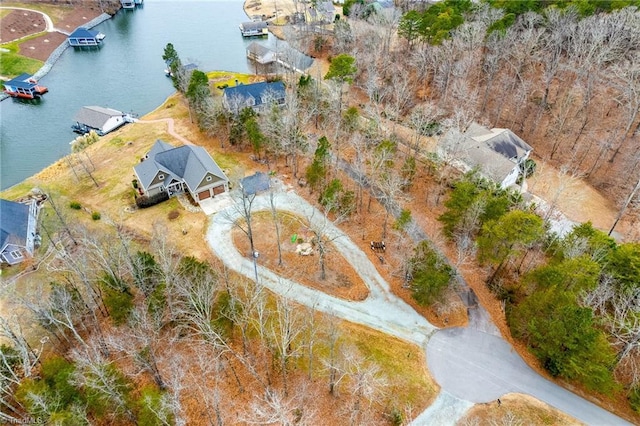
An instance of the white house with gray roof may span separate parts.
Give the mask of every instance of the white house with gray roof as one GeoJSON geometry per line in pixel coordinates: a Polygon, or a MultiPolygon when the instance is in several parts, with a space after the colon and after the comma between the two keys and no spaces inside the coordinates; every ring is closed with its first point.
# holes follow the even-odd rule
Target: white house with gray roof
{"type": "Polygon", "coordinates": [[[141,194],[152,196],[166,191],[170,197],[183,193],[188,192],[194,200],[198,202],[228,191],[228,178],[205,149],[201,147],[187,145],[175,147],[161,140],[157,140],[147,155],[134,168],[141,194]]]}
{"type": "Polygon", "coordinates": [[[497,128],[490,129],[473,122],[464,133],[451,129],[440,141],[437,148],[439,156],[447,160],[455,167],[465,172],[475,169],[483,176],[498,183],[502,188],[506,188],[516,183],[521,172],[523,164],[529,156],[532,150],[530,146],[509,129],[497,128]]]}
{"type": "Polygon", "coordinates": [[[37,205],[35,201],[28,203],[21,203],[0,199],[0,263],[5,263],[10,265],[14,265],[23,261],[27,258],[33,256],[35,247],[37,219],[37,205]]]}
{"type": "Polygon", "coordinates": [[[85,126],[96,131],[100,135],[106,134],[112,131],[128,122],[128,115],[120,111],[114,109],[97,106],[85,106],[77,113],[74,119],[79,126],[85,126]]]}

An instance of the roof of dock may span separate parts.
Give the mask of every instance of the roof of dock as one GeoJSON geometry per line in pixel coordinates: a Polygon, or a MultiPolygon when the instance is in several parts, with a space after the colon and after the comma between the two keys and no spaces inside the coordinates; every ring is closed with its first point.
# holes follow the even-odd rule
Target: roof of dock
{"type": "Polygon", "coordinates": [[[93,38],[99,35],[99,31],[91,30],[88,29],[83,27],[78,27],[74,32],[69,35],[69,38],[93,38]]]}
{"type": "Polygon", "coordinates": [[[101,128],[106,123],[109,118],[116,116],[121,116],[126,115],[122,112],[114,109],[97,106],[84,106],[76,115],[74,120],[78,122],[94,128],[101,128]]]}
{"type": "Polygon", "coordinates": [[[23,89],[31,88],[37,85],[37,83],[27,81],[32,78],[32,75],[24,73],[10,80],[3,83],[6,86],[14,87],[19,88],[25,88],[23,89]]]}

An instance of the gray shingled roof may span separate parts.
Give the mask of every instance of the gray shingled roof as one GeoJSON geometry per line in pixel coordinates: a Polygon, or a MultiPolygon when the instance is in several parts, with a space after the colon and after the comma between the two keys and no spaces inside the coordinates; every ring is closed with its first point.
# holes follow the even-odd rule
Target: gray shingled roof
{"type": "Polygon", "coordinates": [[[282,60],[288,64],[293,66],[297,69],[303,71],[307,70],[314,63],[314,59],[297,50],[292,47],[285,41],[278,41],[277,47],[277,52],[278,58],[282,60]]]}
{"type": "Polygon", "coordinates": [[[4,247],[8,244],[15,244],[21,246],[26,246],[28,233],[29,215],[30,205],[0,199],[0,249],[4,247]]]}
{"type": "Polygon", "coordinates": [[[272,50],[256,42],[251,42],[247,47],[247,51],[248,51],[258,56],[265,56],[273,52],[272,50]]]}
{"type": "Polygon", "coordinates": [[[211,173],[223,180],[227,180],[227,177],[204,148],[197,146],[191,146],[187,145],[179,147],[174,147],[161,140],[158,139],[148,154],[148,159],[136,165],[134,168],[142,186],[147,189],[157,174],[161,171],[165,174],[165,181],[168,186],[172,179],[183,180],[192,191],[196,189],[207,173],[211,173]]]}
{"type": "Polygon", "coordinates": [[[532,147],[529,145],[509,129],[494,128],[490,130],[474,122],[465,134],[479,142],[484,142],[496,152],[509,159],[517,159],[523,157],[528,152],[532,151],[532,147]]]}
{"type": "Polygon", "coordinates": [[[279,82],[261,82],[250,84],[242,84],[235,86],[224,88],[223,96],[228,99],[236,99],[236,98],[245,100],[251,98],[255,100],[254,106],[258,106],[263,103],[262,96],[270,91],[274,92],[275,96],[285,98],[285,88],[283,83],[278,81],[279,82]]]}
{"type": "Polygon", "coordinates": [[[474,122],[464,134],[453,129],[448,132],[439,144],[439,149],[446,155],[452,158],[455,162],[459,162],[469,170],[476,168],[487,177],[497,182],[501,183],[517,165],[517,160],[533,149],[516,135],[508,129],[488,129],[474,122]]]}
{"type": "Polygon", "coordinates": [[[74,120],[82,124],[98,129],[102,128],[107,121],[112,117],[117,116],[124,116],[123,112],[114,109],[97,106],[84,106],[76,115],[74,120]]]}
{"type": "Polygon", "coordinates": [[[262,191],[268,190],[270,186],[270,180],[268,175],[262,172],[257,172],[250,176],[243,178],[240,183],[243,190],[244,194],[248,195],[252,195],[262,191]]]}
{"type": "Polygon", "coordinates": [[[250,21],[252,22],[244,22],[240,24],[241,28],[242,31],[255,30],[267,28],[267,23],[263,21],[256,22],[250,21]]]}

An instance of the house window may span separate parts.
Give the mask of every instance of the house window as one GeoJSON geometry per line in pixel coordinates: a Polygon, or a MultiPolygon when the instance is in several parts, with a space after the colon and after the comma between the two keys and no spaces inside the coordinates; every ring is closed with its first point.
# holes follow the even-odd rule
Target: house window
{"type": "Polygon", "coordinates": [[[19,250],[13,250],[15,251],[11,251],[10,254],[14,259],[19,259],[23,258],[23,255],[21,251],[19,250]]]}
{"type": "Polygon", "coordinates": [[[164,180],[165,177],[164,174],[159,174],[158,177],[159,180],[164,180]]]}
{"type": "Polygon", "coordinates": [[[206,177],[206,181],[208,182],[212,181],[212,175],[211,177],[210,175],[206,177]]]}
{"type": "Polygon", "coordinates": [[[163,186],[160,187],[160,192],[164,192],[165,191],[165,187],[163,186]]]}

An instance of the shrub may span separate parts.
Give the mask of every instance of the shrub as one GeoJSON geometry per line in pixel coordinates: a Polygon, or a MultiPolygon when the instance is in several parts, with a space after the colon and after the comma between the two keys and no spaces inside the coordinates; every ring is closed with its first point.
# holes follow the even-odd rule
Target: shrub
{"type": "Polygon", "coordinates": [[[396,426],[400,426],[404,424],[405,423],[404,418],[403,412],[396,407],[393,407],[388,415],[392,425],[396,426]]]}
{"type": "Polygon", "coordinates": [[[137,402],[138,408],[138,413],[137,424],[141,426],[164,424],[174,424],[174,417],[169,405],[167,402],[168,398],[165,393],[152,386],[147,385],[142,389],[140,397],[137,402]]]}
{"type": "Polygon", "coordinates": [[[133,295],[126,291],[123,292],[104,286],[104,301],[114,325],[118,326],[126,323],[132,310],[134,305],[133,300],[133,295]]]}
{"type": "Polygon", "coordinates": [[[95,210],[92,214],[92,219],[95,220],[100,220],[101,218],[101,214],[99,212],[95,212],[95,210]]]}
{"type": "Polygon", "coordinates": [[[640,387],[635,387],[630,390],[630,391],[627,398],[628,398],[630,404],[632,409],[637,412],[640,412],[640,387]]]}
{"type": "Polygon", "coordinates": [[[138,208],[147,208],[169,199],[169,195],[165,192],[162,192],[152,196],[148,196],[144,195],[136,198],[136,204],[138,208]]]}
{"type": "Polygon", "coordinates": [[[81,205],[80,203],[76,201],[71,201],[69,205],[70,208],[75,210],[79,210],[81,209],[81,205]]]}
{"type": "Polygon", "coordinates": [[[536,170],[537,166],[536,162],[532,159],[528,158],[530,159],[525,160],[525,162],[520,165],[521,171],[525,178],[527,178],[533,175],[536,170]]]}
{"type": "Polygon", "coordinates": [[[172,210],[172,211],[168,213],[168,218],[169,220],[173,220],[177,219],[180,215],[180,212],[177,210],[172,210]]]}

